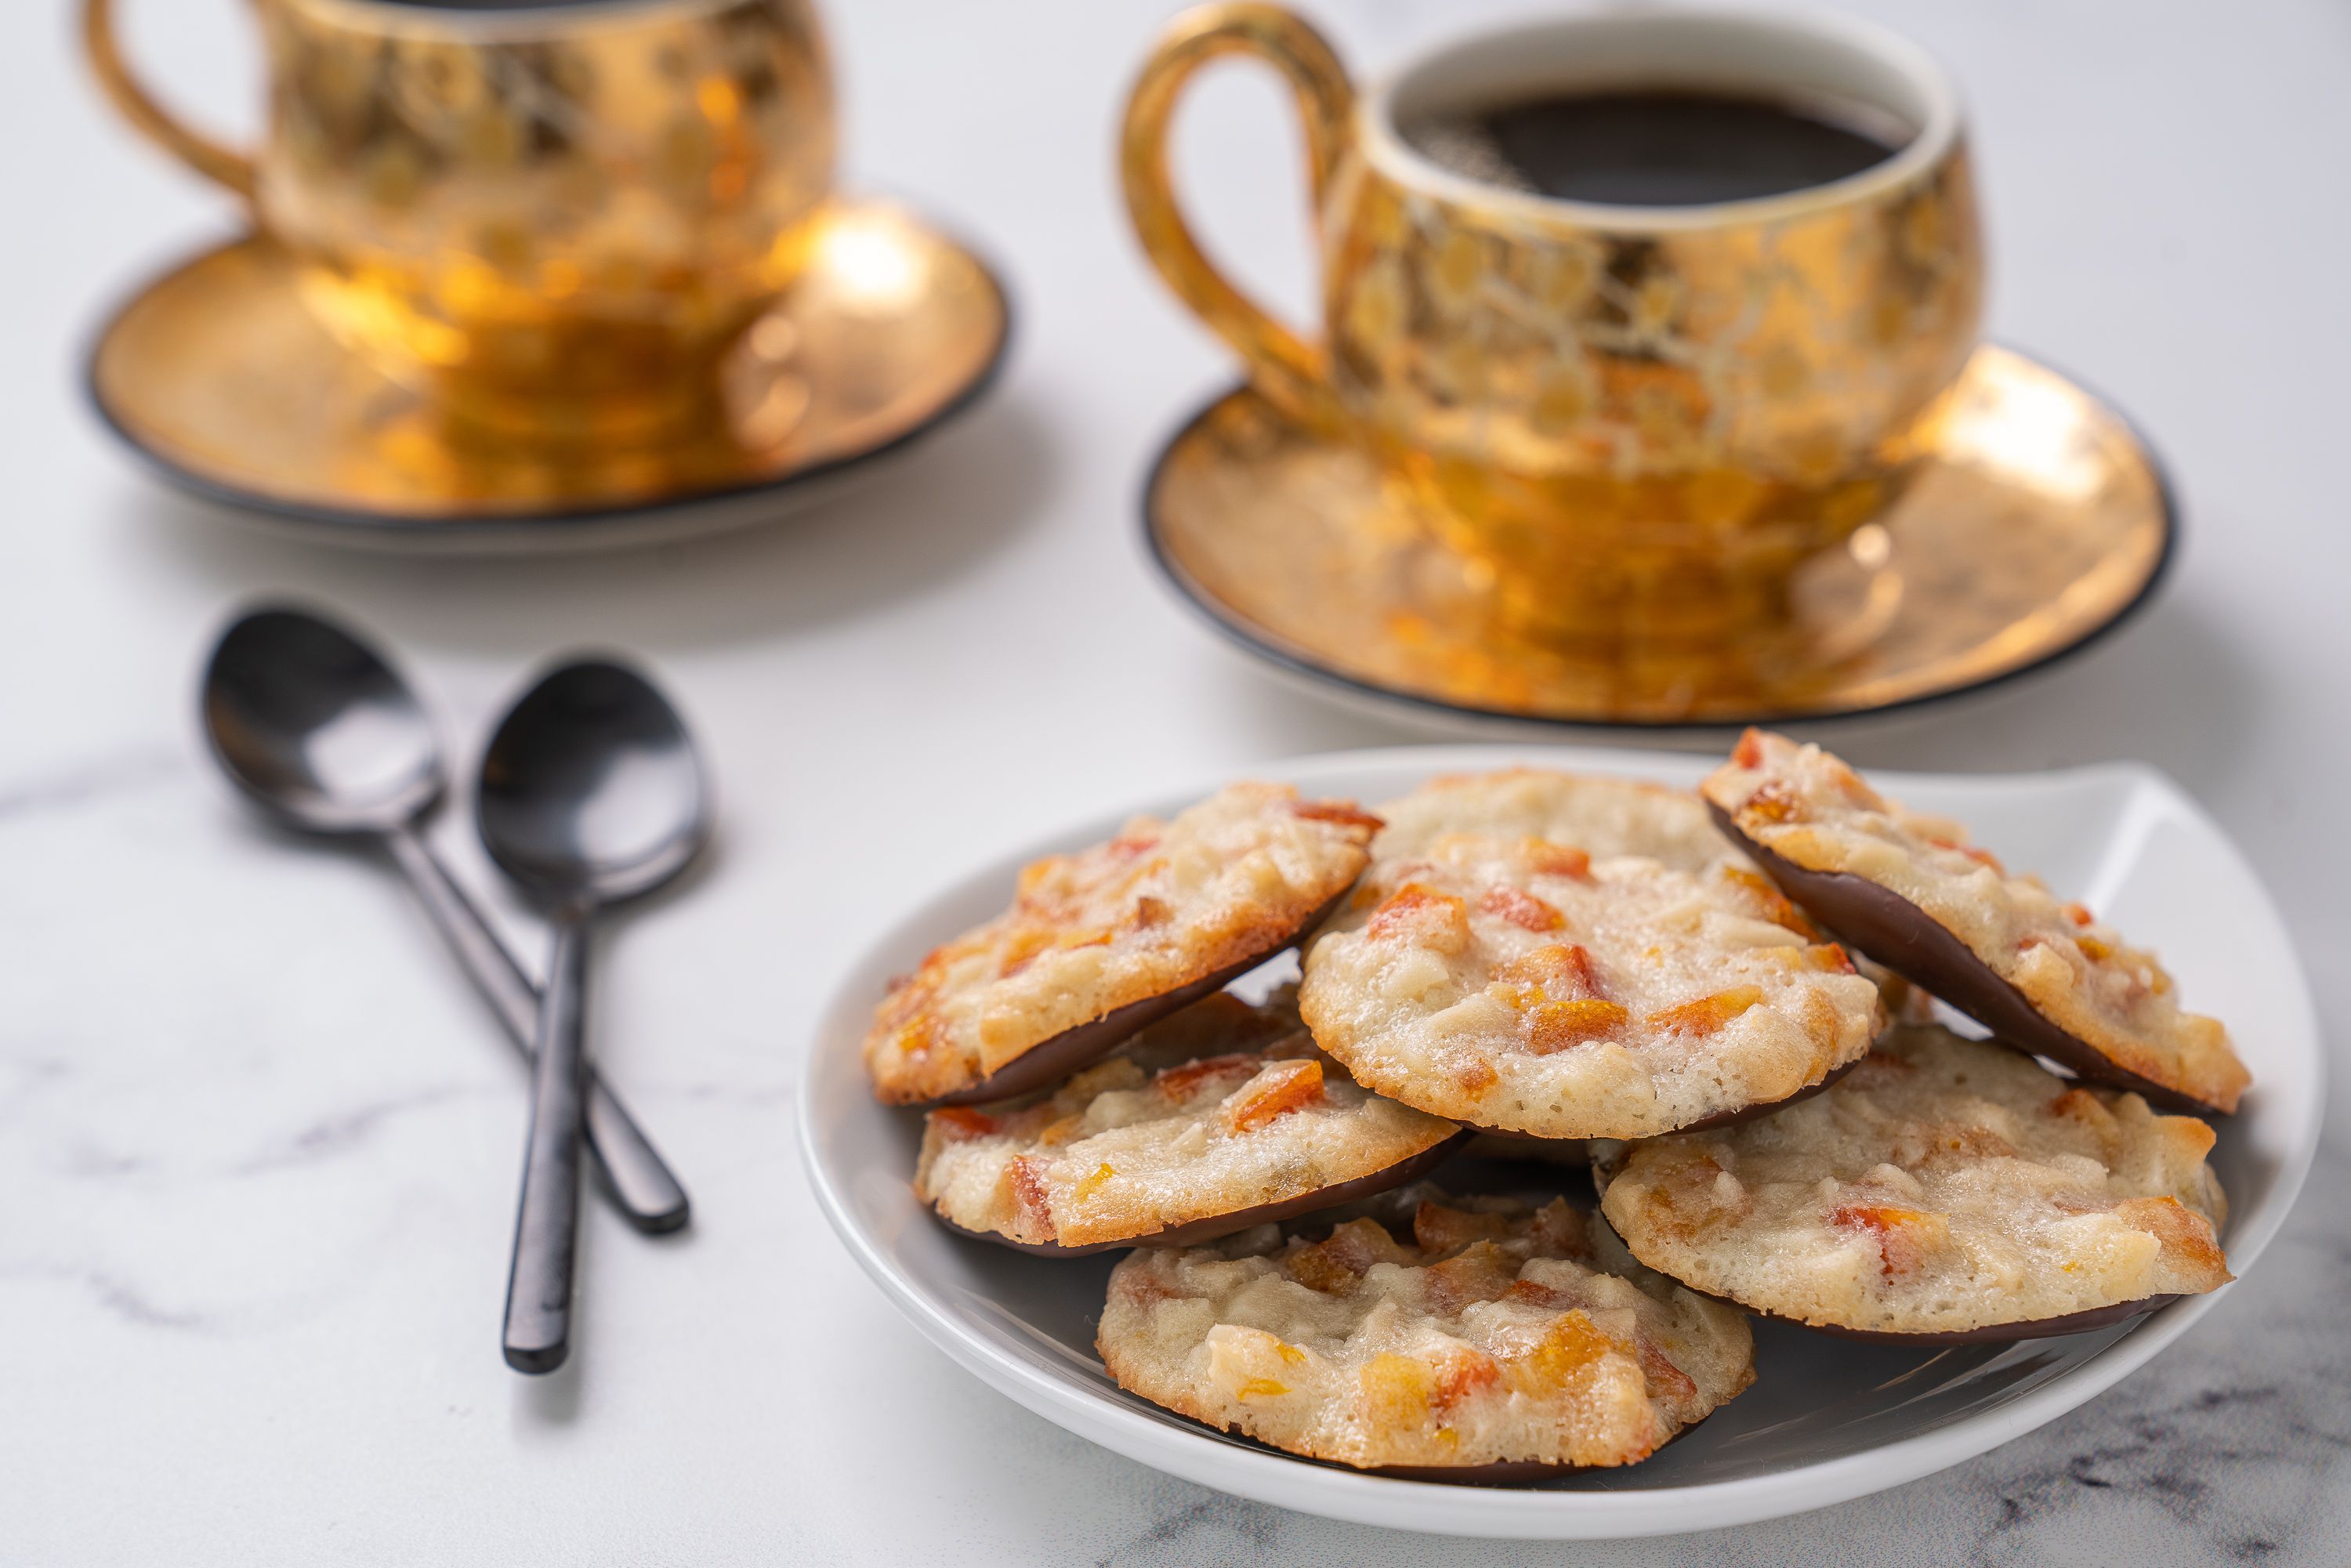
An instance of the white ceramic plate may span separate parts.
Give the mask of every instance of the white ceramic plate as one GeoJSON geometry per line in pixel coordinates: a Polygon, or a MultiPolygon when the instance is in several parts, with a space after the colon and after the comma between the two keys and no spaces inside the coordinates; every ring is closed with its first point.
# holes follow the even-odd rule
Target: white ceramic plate
{"type": "MultiPolygon", "coordinates": [[[[1433,1531],[1512,1538],[1583,1539],[1692,1531],[1799,1512],[1897,1485],[1980,1454],[2086,1401],[2154,1356],[2218,1300],[2196,1297],[2115,1330],[2007,1345],[1928,1350],[1865,1345],[1758,1320],[1756,1385],[1649,1462],[1519,1489],[1464,1488],[1379,1478],[1301,1460],[1207,1429],[1124,1394],[1106,1378],[1092,1344],[1113,1256],[1047,1261],[949,1235],[912,1196],[920,1115],[883,1108],[871,1098],[856,1048],[888,976],[911,970],[929,947],[1001,910],[1027,860],[1111,837],[1125,810],[970,872],[875,937],[827,1006],[805,1064],[799,1119],[809,1173],[824,1211],[855,1258],[930,1341],[992,1386],[1058,1425],[1147,1465],[1250,1499],[1341,1519],[1433,1531]]],[[[2193,1006],[2227,1019],[2257,1082],[2238,1115],[2222,1120],[2214,1162],[2232,1203],[2224,1243],[2241,1277],[2277,1232],[2313,1159],[2325,1097],[2314,1007],[2282,919],[2251,870],[2220,830],[2165,776],[2133,764],[2032,776],[1872,775],[1908,805],[1959,818],[2010,864],[2032,868],[2164,956],[2193,1006]]],[[[1440,747],[1312,757],[1255,770],[1316,793],[1380,802],[1435,775],[1522,763],[1694,784],[1713,764],[1699,758],[1553,747],[1440,747]]],[[[1134,808],[1165,814],[1208,792],[1207,787],[1134,808]]]]}

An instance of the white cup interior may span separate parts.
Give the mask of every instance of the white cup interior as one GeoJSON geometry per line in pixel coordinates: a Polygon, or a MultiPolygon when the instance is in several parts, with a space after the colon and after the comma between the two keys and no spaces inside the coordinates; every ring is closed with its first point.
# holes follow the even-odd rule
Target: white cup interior
{"type": "Polygon", "coordinates": [[[1586,221],[1651,228],[1748,218],[1755,208],[1851,199],[1864,189],[1900,183],[1940,161],[1959,132],[1957,90],[1947,73],[1917,45],[1873,25],[1835,15],[1667,9],[1618,12],[1562,18],[1479,36],[1437,50],[1363,96],[1358,114],[1367,153],[1388,172],[1410,185],[1486,203],[1527,204],[1572,211],[1586,221]],[[1844,106],[1901,141],[1892,158],[1844,179],[1781,195],[1696,206],[1618,206],[1559,200],[1480,182],[1435,163],[1403,141],[1398,125],[1545,94],[1596,90],[1604,88],[1698,90],[1844,106]]]}

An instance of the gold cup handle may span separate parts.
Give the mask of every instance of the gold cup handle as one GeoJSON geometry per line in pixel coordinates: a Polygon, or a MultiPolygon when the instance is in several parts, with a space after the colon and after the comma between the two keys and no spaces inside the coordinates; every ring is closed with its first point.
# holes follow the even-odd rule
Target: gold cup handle
{"type": "Polygon", "coordinates": [[[113,0],[85,0],[82,15],[84,45],[92,68],[111,102],[136,129],[193,169],[250,202],[256,187],[256,167],[250,158],[186,127],[150,96],[131,72],[115,36],[113,0]]]}
{"type": "Polygon", "coordinates": [[[1183,89],[1196,69],[1219,56],[1246,52],[1269,61],[1289,80],[1297,99],[1302,121],[1314,211],[1320,211],[1345,137],[1354,95],[1340,61],[1322,37],[1296,15],[1270,4],[1240,3],[1203,5],[1176,17],[1146,62],[1129,97],[1122,136],[1121,173],[1130,216],[1149,258],[1181,299],[1240,355],[1258,390],[1291,416],[1321,427],[1340,423],[1341,413],[1330,389],[1328,351],[1306,341],[1231,286],[1208,260],[1182,216],[1171,181],[1166,145],[1167,125],[1183,89]]]}

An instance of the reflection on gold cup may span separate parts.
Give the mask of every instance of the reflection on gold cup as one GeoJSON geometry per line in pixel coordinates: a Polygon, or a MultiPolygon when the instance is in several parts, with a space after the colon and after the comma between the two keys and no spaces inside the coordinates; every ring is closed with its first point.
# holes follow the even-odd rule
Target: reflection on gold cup
{"type": "Polygon", "coordinates": [[[1795,567],[1843,540],[1893,500],[1978,337],[1982,264],[1970,170],[1951,83],[1922,53],[1874,27],[1823,17],[1649,10],[1570,17],[1482,37],[1423,58],[1384,87],[1358,95],[1321,36],[1278,5],[1210,5],[1179,16],[1144,67],[1128,106],[1122,160],[1129,209],[1148,255],[1178,295],[1239,353],[1257,388],[1295,419],[1358,437],[1423,497],[1436,527],[1490,575],[1500,612],[1523,632],[1603,648],[1719,643],[1783,625],[1795,567]],[[1899,123],[1908,139],[1884,162],[1845,178],[1775,196],[1695,206],[1614,206],[1552,198],[1472,179],[1424,157],[1397,131],[1415,118],[1549,93],[1660,86],[1771,99],[1845,100],[1899,123]],[[1165,133],[1182,85],[1203,62],[1240,51],[1278,67],[1300,100],[1321,249],[1325,341],[1304,341],[1239,294],[1211,267],[1183,223],[1170,186],[1165,133]]]}
{"type": "Polygon", "coordinates": [[[129,119],[193,166],[248,199],[262,226],[304,261],[303,295],[340,340],[486,436],[562,442],[632,440],[661,434],[711,406],[723,355],[800,270],[833,172],[835,112],[826,52],[806,0],[613,0],[557,6],[402,0],[256,0],[268,61],[270,111],[262,146],[248,159],[174,122],[128,75],[111,35],[111,0],[86,0],[87,41],[102,82],[129,119]]]}

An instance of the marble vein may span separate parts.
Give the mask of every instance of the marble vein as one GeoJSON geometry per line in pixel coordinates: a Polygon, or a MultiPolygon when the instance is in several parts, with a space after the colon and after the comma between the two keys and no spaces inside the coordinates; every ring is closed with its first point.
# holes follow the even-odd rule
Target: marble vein
{"type": "Polygon", "coordinates": [[[50,1264],[0,1263],[0,1284],[60,1284],[77,1288],[110,1317],[134,1328],[204,1332],[220,1326],[216,1315],[188,1309],[161,1306],[151,1294],[114,1274],[101,1269],[50,1264]]]}
{"type": "Polygon", "coordinates": [[[49,771],[0,783],[0,825],[43,813],[94,806],[117,796],[160,786],[189,770],[188,759],[176,748],[145,746],[109,753],[49,771]]]}
{"type": "Polygon", "coordinates": [[[243,1176],[269,1172],[358,1153],[386,1122],[447,1106],[455,1103],[483,1098],[494,1092],[483,1085],[457,1084],[426,1087],[323,1118],[235,1166],[233,1174],[243,1176]]]}

